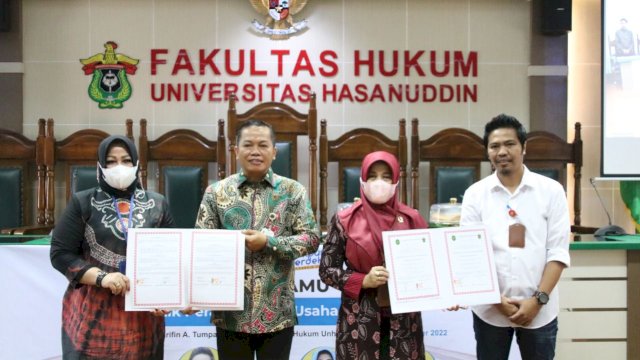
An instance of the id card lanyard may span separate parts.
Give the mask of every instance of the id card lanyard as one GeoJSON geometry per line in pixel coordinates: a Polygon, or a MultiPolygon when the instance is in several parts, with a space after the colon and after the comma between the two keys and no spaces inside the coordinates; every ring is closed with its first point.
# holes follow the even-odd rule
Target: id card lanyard
{"type": "Polygon", "coordinates": [[[525,248],[525,235],[526,229],[524,225],[519,221],[517,212],[507,204],[507,210],[509,217],[508,239],[509,247],[516,248],[525,248]]]}
{"type": "MultiPolygon", "coordinates": [[[[119,221],[121,225],[124,236],[125,242],[126,243],[128,239],[128,229],[132,224],[132,218],[134,207],[134,194],[132,194],[130,199],[129,210],[128,222],[129,223],[125,224],[118,208],[117,203],[115,197],[113,199],[113,204],[119,221]]],[[[122,274],[125,274],[126,270],[126,260],[122,260],[119,264],[119,269],[122,274]]]]}

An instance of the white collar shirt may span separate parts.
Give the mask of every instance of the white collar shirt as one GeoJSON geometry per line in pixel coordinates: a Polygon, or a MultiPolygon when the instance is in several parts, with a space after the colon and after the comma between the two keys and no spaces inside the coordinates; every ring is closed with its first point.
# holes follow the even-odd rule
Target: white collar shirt
{"type": "MultiPolygon", "coordinates": [[[[492,243],[500,291],[502,295],[515,299],[523,299],[533,296],[538,287],[546,264],[552,260],[570,266],[569,246],[570,224],[566,195],[560,183],[549,178],[532,172],[524,166],[524,173],[520,184],[513,193],[503,186],[495,173],[468,188],[463,199],[461,214],[461,226],[483,224],[487,227],[488,235],[492,243]],[[525,225],[525,248],[510,247],[508,239],[509,226],[515,222],[525,225]],[[513,218],[509,213],[510,208],[518,214],[513,218]]],[[[557,317],[559,309],[559,293],[557,287],[551,291],[549,301],[526,328],[538,328],[544,326],[557,317]]],[[[519,327],[513,323],[492,304],[473,307],[474,313],[484,321],[492,325],[502,327],[519,327]]]]}

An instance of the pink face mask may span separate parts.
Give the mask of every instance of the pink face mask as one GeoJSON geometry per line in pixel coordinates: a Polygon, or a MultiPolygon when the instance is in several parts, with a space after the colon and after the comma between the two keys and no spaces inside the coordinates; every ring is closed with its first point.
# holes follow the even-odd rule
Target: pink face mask
{"type": "Polygon", "coordinates": [[[392,184],[380,179],[369,182],[362,181],[360,178],[361,185],[364,193],[366,197],[371,203],[378,204],[384,204],[390,200],[395,194],[397,184],[392,184]]]}

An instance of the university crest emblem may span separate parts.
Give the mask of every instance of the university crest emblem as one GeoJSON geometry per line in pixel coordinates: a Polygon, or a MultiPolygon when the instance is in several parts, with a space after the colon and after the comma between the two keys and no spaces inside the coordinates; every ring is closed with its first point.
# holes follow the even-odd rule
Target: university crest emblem
{"type": "Polygon", "coordinates": [[[264,25],[254,19],[252,23],[254,27],[258,32],[269,35],[273,40],[282,39],[286,39],[291,35],[300,31],[307,27],[307,20],[303,20],[297,23],[294,22],[293,17],[304,8],[308,0],[250,0],[252,7],[262,15],[266,16],[264,25]]]}
{"type": "Polygon", "coordinates": [[[131,85],[128,80],[127,74],[131,75],[135,74],[139,60],[131,58],[125,55],[116,53],[117,44],[111,40],[104,44],[105,49],[104,53],[97,54],[85,59],[80,59],[85,75],[94,75],[87,91],[90,98],[98,103],[99,108],[103,109],[110,108],[122,108],[124,102],[130,98],[132,91],[131,85]]]}

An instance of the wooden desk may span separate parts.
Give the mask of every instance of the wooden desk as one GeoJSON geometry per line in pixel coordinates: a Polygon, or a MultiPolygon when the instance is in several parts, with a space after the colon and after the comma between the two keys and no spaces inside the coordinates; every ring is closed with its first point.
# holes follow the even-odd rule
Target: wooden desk
{"type": "Polygon", "coordinates": [[[23,245],[50,245],[50,237],[45,235],[0,235],[0,245],[16,244],[23,245]]]}
{"type": "Polygon", "coordinates": [[[556,354],[558,359],[640,359],[640,335],[638,328],[640,321],[640,236],[613,237],[608,241],[595,241],[593,236],[583,236],[579,240],[571,243],[570,249],[572,266],[564,271],[559,285],[560,293],[560,308],[558,341],[556,354]]]}

